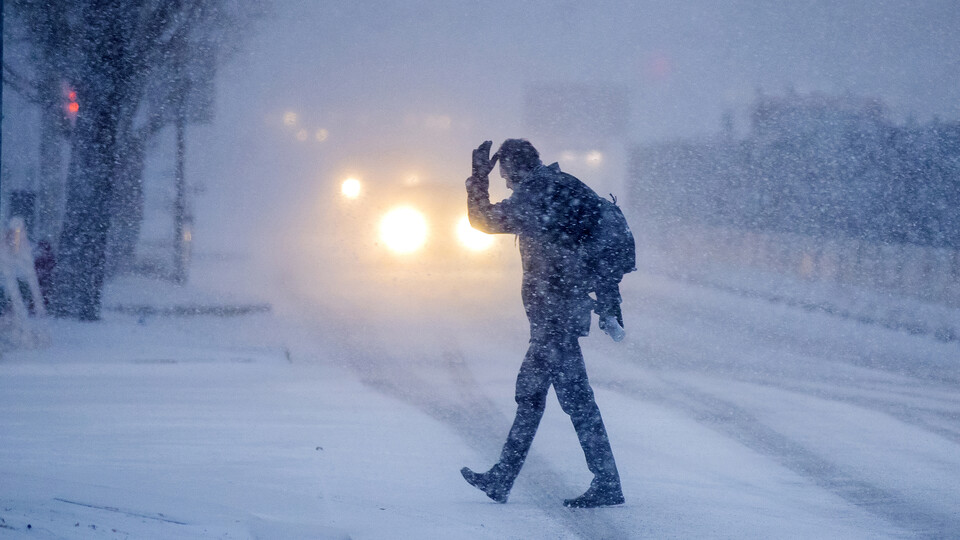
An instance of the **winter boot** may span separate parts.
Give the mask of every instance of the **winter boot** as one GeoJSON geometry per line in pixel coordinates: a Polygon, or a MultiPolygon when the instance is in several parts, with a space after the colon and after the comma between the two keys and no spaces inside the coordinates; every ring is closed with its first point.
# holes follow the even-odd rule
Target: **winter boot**
{"type": "Polygon", "coordinates": [[[482,491],[491,499],[499,503],[506,503],[511,486],[506,483],[495,467],[486,473],[476,473],[467,467],[463,467],[460,471],[465,480],[471,485],[482,491]]]}
{"type": "Polygon", "coordinates": [[[591,508],[623,504],[625,501],[620,484],[616,481],[610,482],[605,482],[594,478],[588,490],[582,495],[574,499],[568,499],[564,500],[564,506],[570,508],[591,508]]]}

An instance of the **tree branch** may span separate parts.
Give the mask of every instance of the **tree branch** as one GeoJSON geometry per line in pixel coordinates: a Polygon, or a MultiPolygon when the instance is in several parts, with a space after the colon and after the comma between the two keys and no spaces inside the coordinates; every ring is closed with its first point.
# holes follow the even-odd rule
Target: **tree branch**
{"type": "Polygon", "coordinates": [[[132,136],[134,138],[138,140],[141,144],[145,144],[149,140],[153,138],[166,124],[162,115],[154,113],[150,115],[150,119],[141,127],[136,129],[132,136]]]}
{"type": "MultiPolygon", "coordinates": [[[[183,0],[170,0],[161,2],[146,18],[139,28],[138,37],[134,42],[135,52],[135,58],[144,58],[149,50],[154,49],[161,38],[179,18],[174,16],[183,9],[183,0]]],[[[196,8],[196,2],[189,7],[188,12],[196,8]]]]}
{"type": "Polygon", "coordinates": [[[19,74],[5,62],[3,62],[3,72],[2,81],[30,102],[37,105],[43,105],[39,96],[40,92],[39,87],[36,83],[19,74]]]}

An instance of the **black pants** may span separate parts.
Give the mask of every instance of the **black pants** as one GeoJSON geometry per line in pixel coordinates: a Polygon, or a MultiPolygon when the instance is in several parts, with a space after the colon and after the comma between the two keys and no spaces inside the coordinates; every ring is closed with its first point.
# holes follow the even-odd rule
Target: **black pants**
{"type": "Polygon", "coordinates": [[[549,387],[553,385],[563,411],[570,416],[584,453],[589,470],[594,474],[597,481],[619,487],[619,476],[606,431],[588,379],[578,337],[574,336],[532,339],[518,375],[516,386],[517,413],[496,468],[508,487],[512,485],[526,458],[544,412],[549,387]]]}

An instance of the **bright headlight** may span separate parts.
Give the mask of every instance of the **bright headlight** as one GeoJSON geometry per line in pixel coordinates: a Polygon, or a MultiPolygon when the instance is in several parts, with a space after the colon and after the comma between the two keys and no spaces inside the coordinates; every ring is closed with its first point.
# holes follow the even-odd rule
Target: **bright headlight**
{"type": "Polygon", "coordinates": [[[359,180],[355,178],[347,178],[341,185],[341,192],[344,197],[351,199],[356,199],[360,195],[361,189],[361,184],[359,180]]]}
{"type": "Polygon", "coordinates": [[[424,245],[427,235],[427,222],[422,213],[410,207],[398,207],[385,214],[380,223],[380,237],[389,249],[397,253],[410,253],[418,250],[424,245]]]}
{"type": "Polygon", "coordinates": [[[476,251],[481,251],[487,249],[492,246],[494,240],[493,236],[479,231],[471,227],[468,217],[464,216],[458,223],[456,229],[458,238],[462,245],[471,250],[476,251]]]}

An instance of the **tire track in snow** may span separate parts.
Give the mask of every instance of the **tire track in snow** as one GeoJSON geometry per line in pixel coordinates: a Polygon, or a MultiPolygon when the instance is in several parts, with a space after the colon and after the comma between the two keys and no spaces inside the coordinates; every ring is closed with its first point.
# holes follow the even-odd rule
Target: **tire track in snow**
{"type": "Polygon", "coordinates": [[[894,347],[878,347],[873,343],[856,339],[856,334],[862,332],[858,325],[844,323],[823,325],[828,319],[819,313],[796,309],[792,317],[784,317],[776,303],[681,280],[668,280],[678,287],[668,292],[656,290],[656,283],[639,282],[628,291],[638,299],[636,315],[640,318],[653,316],[673,320],[680,328],[695,323],[699,330],[713,332],[728,339],[734,337],[746,344],[772,343],[780,351],[787,350],[836,365],[848,365],[911,378],[928,384],[953,390],[960,384],[960,363],[954,361],[960,353],[955,344],[944,343],[865,323],[862,331],[870,333],[873,340],[888,340],[894,347]],[[917,346],[907,349],[902,342],[910,342],[917,346]],[[798,321],[811,321],[815,325],[810,327],[798,321]]]}
{"type": "MultiPolygon", "coordinates": [[[[394,366],[386,371],[362,369],[361,375],[362,382],[382,393],[412,405],[436,420],[447,425],[473,448],[486,455],[494,457],[499,455],[503,439],[512,419],[506,417],[500,410],[481,390],[460,352],[445,351],[440,362],[432,367],[447,376],[444,381],[453,386],[459,398],[445,397],[440,384],[431,383],[409,370],[396,368],[404,364],[403,359],[385,355],[377,365],[383,367],[394,366]]],[[[577,489],[564,481],[561,474],[532,452],[521,475],[536,472],[531,482],[538,488],[530,495],[538,509],[581,539],[617,539],[634,537],[635,532],[626,530],[603,514],[610,510],[572,510],[562,506],[562,498],[578,495],[584,488],[577,489]]],[[[477,497],[485,497],[477,491],[477,497]]],[[[450,472],[459,475],[457,471],[450,472]]]]}
{"type": "MultiPolygon", "coordinates": [[[[340,321],[325,328],[325,337],[339,350],[347,350],[356,353],[339,358],[343,365],[357,373],[362,383],[385,395],[411,405],[450,428],[472,448],[492,460],[498,456],[512,420],[486,395],[470,370],[460,350],[415,343],[413,350],[406,348],[403,353],[379,344],[395,342],[382,330],[379,335],[370,335],[370,328],[390,328],[386,326],[353,324],[341,317],[320,314],[317,320],[340,321]]],[[[525,495],[531,498],[534,506],[554,522],[561,524],[574,537],[590,540],[635,538],[638,532],[624,528],[610,513],[623,511],[623,506],[612,509],[569,509],[562,506],[562,499],[579,495],[587,486],[573,486],[545,460],[538,457],[535,451],[529,455],[521,476],[524,482],[536,487],[525,495]]],[[[481,492],[475,492],[477,499],[482,504],[489,502],[481,492]]],[[[459,471],[450,471],[460,480],[459,471]]],[[[407,346],[411,339],[405,338],[403,342],[407,346]]],[[[465,483],[464,490],[474,490],[465,483]]]]}
{"type": "Polygon", "coordinates": [[[812,481],[816,485],[877,516],[920,537],[931,538],[943,538],[955,535],[960,528],[960,516],[939,514],[892,491],[874,485],[849,473],[826,458],[764,424],[746,410],[733,403],[677,383],[669,383],[674,391],[667,393],[635,380],[622,379],[617,381],[603,380],[593,384],[636,400],[653,401],[683,412],[701,424],[721,433],[754,451],[767,456],[786,468],[812,481]]]}
{"type": "Polygon", "coordinates": [[[846,403],[888,415],[906,424],[944,438],[954,443],[960,444],[960,399],[950,396],[935,397],[923,394],[920,388],[913,392],[896,391],[892,389],[860,386],[857,390],[883,392],[884,397],[860,395],[853,389],[841,386],[832,387],[812,386],[782,381],[758,380],[753,382],[770,387],[774,387],[822,399],[846,403]],[[936,402],[937,408],[909,403],[920,401],[936,402]],[[900,399],[893,399],[894,394],[900,399]]]}
{"type": "MultiPolygon", "coordinates": [[[[960,366],[948,358],[930,358],[930,351],[905,356],[875,344],[864,350],[848,335],[812,335],[809,329],[786,323],[772,323],[761,313],[750,315],[751,310],[745,308],[734,314],[709,302],[693,303],[680,297],[657,295],[643,298],[647,301],[640,304],[642,310],[653,310],[662,318],[665,314],[679,325],[694,319],[701,334],[697,341],[724,344],[722,353],[686,346],[683,351],[668,350],[654,356],[669,356],[666,361],[648,360],[650,364],[665,368],[682,367],[707,373],[717,373],[758,384],[786,389],[825,399],[840,401],[885,413],[906,423],[956,442],[960,442],[960,399],[955,398],[960,382],[960,366]],[[766,359],[784,356],[784,351],[794,355],[790,361],[771,363],[766,359]],[[857,377],[857,385],[836,383],[848,377],[857,377]],[[865,377],[860,369],[876,372],[876,377],[865,377]],[[934,403],[933,408],[922,403],[934,403]]],[[[622,361],[635,362],[608,347],[605,352],[620,357],[622,361]]],[[[894,333],[886,337],[896,342],[905,338],[894,333]]]]}

